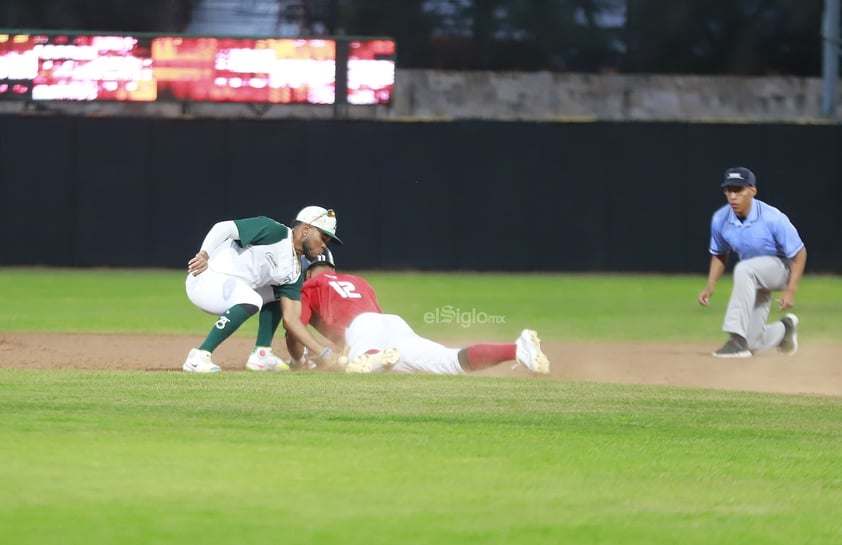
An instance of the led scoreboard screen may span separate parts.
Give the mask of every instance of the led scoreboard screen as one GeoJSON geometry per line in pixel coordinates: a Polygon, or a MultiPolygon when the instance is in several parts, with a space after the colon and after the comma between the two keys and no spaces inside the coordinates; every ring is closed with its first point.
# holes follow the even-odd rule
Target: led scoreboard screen
{"type": "MultiPolygon", "coordinates": [[[[39,101],[130,101],[135,102],[180,101],[298,104],[334,104],[336,89],[336,41],[329,39],[292,39],[150,36],[15,34],[0,34],[0,98],[39,101]]],[[[385,104],[390,103],[395,81],[395,43],[391,40],[350,40],[347,70],[348,91],[347,102],[351,104],[385,104]]]]}
{"type": "Polygon", "coordinates": [[[382,104],[390,102],[395,80],[395,42],[391,40],[352,40],[349,44],[348,67],[348,104],[382,104]]]}

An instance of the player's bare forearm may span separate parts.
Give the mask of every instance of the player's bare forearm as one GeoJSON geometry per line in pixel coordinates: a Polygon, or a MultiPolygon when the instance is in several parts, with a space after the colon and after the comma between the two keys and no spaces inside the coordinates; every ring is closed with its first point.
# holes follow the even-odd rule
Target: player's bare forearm
{"type": "Polygon", "coordinates": [[[301,305],[300,301],[296,301],[285,297],[281,297],[281,301],[283,321],[284,328],[289,336],[291,334],[295,341],[305,347],[314,355],[321,354],[327,348],[332,348],[328,345],[323,345],[316,340],[307,328],[301,321],[301,305]]]}
{"type": "Polygon", "coordinates": [[[713,255],[711,259],[709,271],[707,287],[713,289],[724,272],[727,264],[728,255],[726,253],[721,255],[713,255]]]}
{"type": "Polygon", "coordinates": [[[304,353],[304,347],[302,343],[293,335],[287,332],[285,338],[287,349],[292,360],[297,362],[303,357],[304,353]]]}
{"type": "Polygon", "coordinates": [[[714,292],[716,284],[724,272],[727,262],[728,255],[724,254],[721,255],[713,255],[711,258],[707,283],[705,287],[700,293],[698,297],[699,304],[705,306],[709,305],[710,297],[714,292]]]}
{"type": "Polygon", "coordinates": [[[787,289],[793,292],[797,291],[798,287],[806,266],[807,254],[806,247],[802,247],[802,249],[792,258],[790,266],[790,274],[787,289]]]}
{"type": "Polygon", "coordinates": [[[807,252],[804,246],[792,259],[790,265],[790,273],[787,286],[777,299],[778,304],[778,310],[785,310],[795,306],[795,296],[805,268],[807,252]]]}

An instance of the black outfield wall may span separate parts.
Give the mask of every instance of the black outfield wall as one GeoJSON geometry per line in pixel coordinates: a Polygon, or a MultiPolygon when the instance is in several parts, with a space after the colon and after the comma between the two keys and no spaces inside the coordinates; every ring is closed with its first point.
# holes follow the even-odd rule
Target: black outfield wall
{"type": "Polygon", "coordinates": [[[842,126],[633,123],[525,123],[503,122],[392,123],[366,121],[161,119],[35,116],[0,116],[0,230],[4,242],[0,265],[97,266],[183,268],[214,221],[265,214],[289,225],[298,209],[311,203],[336,208],[345,245],[336,250],[337,259],[345,269],[707,272],[710,215],[725,202],[719,187],[722,173],[728,166],[745,165],[757,172],[760,198],[788,213],[809,247],[809,271],[842,273],[842,126]]]}

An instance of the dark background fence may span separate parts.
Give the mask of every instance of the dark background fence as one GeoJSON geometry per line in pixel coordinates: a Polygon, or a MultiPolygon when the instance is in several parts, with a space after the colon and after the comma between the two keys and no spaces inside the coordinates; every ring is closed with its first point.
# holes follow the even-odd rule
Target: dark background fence
{"type": "Polygon", "coordinates": [[[237,120],[31,116],[0,116],[0,230],[4,242],[0,265],[94,266],[183,268],[214,221],[265,214],[289,225],[299,208],[312,203],[336,208],[344,246],[336,250],[337,261],[345,269],[387,269],[517,271],[649,271],[706,273],[710,215],[726,201],[718,186],[725,167],[747,165],[758,174],[759,198],[784,210],[797,226],[809,249],[808,271],[842,273],[842,157],[842,127],[834,125],[742,125],[666,123],[388,122],[313,120],[237,120]]]}

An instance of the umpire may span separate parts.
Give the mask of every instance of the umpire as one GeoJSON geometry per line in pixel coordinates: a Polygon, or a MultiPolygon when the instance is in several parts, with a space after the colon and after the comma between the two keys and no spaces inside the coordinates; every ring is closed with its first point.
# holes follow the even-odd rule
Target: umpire
{"type": "Polygon", "coordinates": [[[788,313],[780,320],[767,325],[772,299],[772,292],[781,291],[778,301],[778,311],[793,308],[797,289],[805,268],[807,251],[796,229],[786,215],[778,209],[755,198],[757,192],[756,175],[745,166],[726,169],[722,186],[728,203],[717,210],[712,217],[710,246],[711,260],[707,284],[698,296],[699,303],[704,306],[708,305],[716,283],[724,272],[730,251],[736,252],[739,260],[733,271],[733,287],[724,320],[723,330],[731,336],[713,355],[722,358],[747,358],[755,354],[775,347],[787,354],[794,354],[798,347],[797,336],[799,320],[795,314],[788,313]]]}

